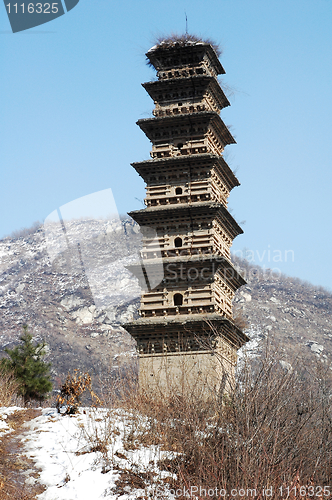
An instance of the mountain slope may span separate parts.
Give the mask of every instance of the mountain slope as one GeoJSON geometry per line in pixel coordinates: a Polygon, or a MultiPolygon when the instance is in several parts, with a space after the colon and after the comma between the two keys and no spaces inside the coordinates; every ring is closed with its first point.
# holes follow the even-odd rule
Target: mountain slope
{"type": "MultiPolygon", "coordinates": [[[[140,292],[136,281],[124,267],[137,258],[137,251],[140,245],[140,236],[136,225],[129,219],[114,221],[94,221],[93,229],[89,228],[89,244],[80,247],[87,272],[83,272],[82,259],[69,249],[50,257],[48,250],[49,237],[41,226],[21,236],[8,237],[0,241],[0,352],[16,343],[22,331],[22,325],[26,323],[37,340],[44,339],[49,346],[48,359],[52,363],[54,380],[58,382],[73,368],[90,371],[97,378],[109,377],[114,370],[136,362],[135,343],[131,336],[121,328],[120,324],[137,316],[140,292]]],[[[288,362],[299,356],[313,361],[319,359],[325,367],[332,365],[332,294],[326,290],[283,275],[278,275],[242,260],[233,258],[248,283],[237,292],[234,302],[235,310],[246,318],[248,324],[247,333],[254,340],[249,346],[257,355],[264,346],[267,338],[274,338],[274,342],[280,343],[282,356],[288,362]]],[[[82,221],[73,221],[68,234],[77,235],[81,233],[82,221]]]]}

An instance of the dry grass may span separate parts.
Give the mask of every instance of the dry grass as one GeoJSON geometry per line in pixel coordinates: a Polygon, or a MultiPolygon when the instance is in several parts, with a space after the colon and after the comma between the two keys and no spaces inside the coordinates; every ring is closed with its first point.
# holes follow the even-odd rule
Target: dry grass
{"type": "Polygon", "coordinates": [[[170,35],[164,36],[160,36],[156,38],[156,42],[158,46],[164,47],[183,46],[187,45],[191,42],[210,44],[215,51],[218,57],[223,53],[219,45],[210,39],[205,39],[197,35],[193,34],[186,33],[182,34],[172,33],[170,35]]]}
{"type": "MultiPolygon", "coordinates": [[[[197,487],[210,490],[223,489],[228,493],[233,489],[255,490],[255,498],[263,498],[263,487],[272,487],[273,498],[280,498],[280,488],[284,488],[284,497],[286,487],[297,487],[297,496],[302,485],[301,499],[319,495],[319,487],[329,486],[332,478],[332,434],[331,387],[325,374],[318,368],[312,371],[293,364],[294,371],[284,371],[280,365],[278,352],[269,352],[260,360],[259,367],[254,370],[249,362],[245,362],[233,388],[223,395],[222,401],[216,396],[208,401],[193,394],[188,398],[174,394],[170,396],[138,392],[135,384],[124,383],[121,390],[117,387],[112,396],[114,406],[122,405],[132,416],[133,422],[130,430],[125,437],[125,450],[134,449],[141,445],[159,445],[162,449],[175,452],[174,458],[159,462],[160,467],[176,475],[168,485],[173,489],[197,487]],[[114,395],[122,392],[118,401],[114,395]]],[[[222,498],[219,493],[208,498],[222,498]]],[[[287,498],[295,497],[295,489],[287,498]]]]}
{"type": "Polygon", "coordinates": [[[9,488],[8,487],[7,483],[5,478],[1,478],[0,481],[0,500],[35,500],[36,496],[32,494],[28,493],[25,493],[24,490],[18,489],[13,486],[9,488]]]}

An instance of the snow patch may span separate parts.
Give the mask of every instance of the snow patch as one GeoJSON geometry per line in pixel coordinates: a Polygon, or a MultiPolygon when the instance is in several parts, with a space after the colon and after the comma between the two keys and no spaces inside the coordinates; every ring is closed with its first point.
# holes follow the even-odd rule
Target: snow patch
{"type": "MultiPolygon", "coordinates": [[[[42,409],[42,415],[27,423],[28,430],[22,440],[25,448],[25,455],[32,459],[41,471],[38,482],[46,486],[46,490],[38,496],[38,500],[92,500],[115,499],[120,496],[114,491],[116,480],[120,477],[121,469],[134,470],[139,473],[148,470],[156,474],[157,481],[161,481],[172,474],[160,470],[157,465],[159,459],[174,457],[173,453],[160,450],[157,446],[141,447],[131,450],[124,449],[123,442],[124,436],[132,430],[133,422],[131,415],[121,410],[93,409],[81,409],[79,414],[71,416],[63,416],[57,413],[56,409],[42,409]],[[93,451],[96,442],[104,442],[107,436],[107,451],[93,451]],[[105,467],[105,455],[107,458],[108,467],[105,467]]],[[[127,500],[151,493],[156,486],[151,485],[144,490],[137,490],[128,491],[128,495],[122,495],[121,500],[127,500]]],[[[166,483],[162,486],[163,498],[173,498],[166,483]]],[[[27,482],[33,482],[33,477],[27,474],[27,482]]]]}

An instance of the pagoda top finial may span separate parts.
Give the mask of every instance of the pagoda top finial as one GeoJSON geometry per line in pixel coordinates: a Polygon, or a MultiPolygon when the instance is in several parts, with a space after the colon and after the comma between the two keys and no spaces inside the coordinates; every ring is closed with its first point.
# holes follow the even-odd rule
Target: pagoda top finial
{"type": "Polygon", "coordinates": [[[219,46],[211,40],[202,38],[191,34],[186,33],[182,35],[172,34],[168,37],[159,37],[156,44],[145,54],[148,60],[148,64],[154,66],[157,71],[163,70],[167,70],[171,68],[179,68],[193,64],[201,63],[206,56],[213,67],[216,74],[224,74],[225,72],[218,58],[222,52],[219,46]]]}

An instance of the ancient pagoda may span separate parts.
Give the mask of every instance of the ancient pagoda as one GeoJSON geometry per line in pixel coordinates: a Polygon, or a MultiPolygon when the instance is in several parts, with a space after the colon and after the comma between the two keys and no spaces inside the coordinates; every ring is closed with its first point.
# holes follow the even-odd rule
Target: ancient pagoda
{"type": "Polygon", "coordinates": [[[236,142],[220,117],[220,111],[230,104],[219,84],[217,76],[225,72],[218,58],[217,49],[210,43],[187,36],[183,38],[166,40],[151,48],[146,55],[150,64],[156,69],[158,80],[142,84],[155,103],[152,117],[136,122],[152,143],[151,160],[131,164],[146,183],[146,208],[128,214],[140,225],[143,236],[142,262],[129,268],[139,278],[144,290],[141,299],[140,318],[124,326],[137,341],[139,356],[139,382],[142,389],[188,390],[194,386],[215,392],[231,381],[238,350],[249,338],[234,324],[232,313],[232,301],[235,291],[245,283],[231,262],[230,249],[233,239],[243,231],[226,208],[230,191],[240,183],[223,158],[224,147],[236,142]],[[163,272],[160,280],[152,280],[161,265],[163,272]]]}

